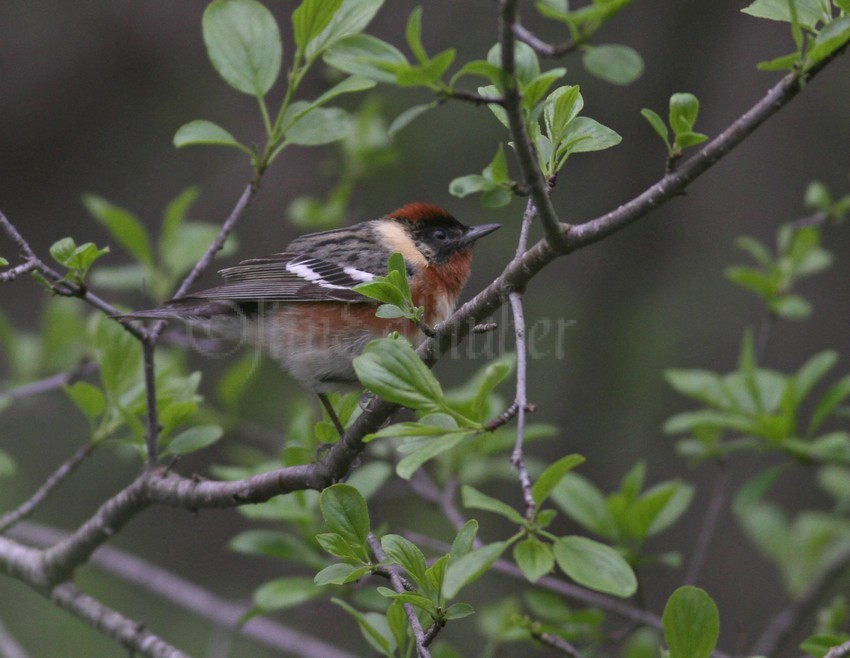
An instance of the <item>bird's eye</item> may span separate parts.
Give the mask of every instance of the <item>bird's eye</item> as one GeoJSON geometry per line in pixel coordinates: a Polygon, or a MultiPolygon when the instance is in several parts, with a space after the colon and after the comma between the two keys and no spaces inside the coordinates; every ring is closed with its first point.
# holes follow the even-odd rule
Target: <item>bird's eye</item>
{"type": "Polygon", "coordinates": [[[436,240],[443,241],[448,238],[448,234],[446,230],[442,228],[438,228],[433,231],[433,236],[436,240]]]}

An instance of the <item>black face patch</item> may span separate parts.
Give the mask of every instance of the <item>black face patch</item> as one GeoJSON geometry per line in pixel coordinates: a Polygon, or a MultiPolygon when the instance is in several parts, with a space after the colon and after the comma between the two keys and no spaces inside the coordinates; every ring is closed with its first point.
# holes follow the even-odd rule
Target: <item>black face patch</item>
{"type": "Polygon", "coordinates": [[[466,245],[463,239],[469,229],[455,219],[446,217],[426,222],[418,222],[411,227],[411,235],[416,247],[429,262],[442,263],[453,253],[458,249],[466,245]]]}

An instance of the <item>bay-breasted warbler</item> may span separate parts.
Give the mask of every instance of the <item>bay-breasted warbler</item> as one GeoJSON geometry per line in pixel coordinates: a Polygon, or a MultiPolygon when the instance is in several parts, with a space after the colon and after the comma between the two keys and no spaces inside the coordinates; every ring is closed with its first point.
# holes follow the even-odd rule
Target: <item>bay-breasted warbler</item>
{"type": "Polygon", "coordinates": [[[406,318],[383,319],[375,316],[377,302],[352,289],[357,285],[387,274],[388,257],[395,252],[403,255],[414,305],[425,307],[423,322],[433,327],[451,316],[471,269],[472,247],[476,240],[499,228],[498,223],[466,227],[438,205],[413,202],[381,218],[338,229],[305,235],[293,240],[282,253],[246,261],[221,271],[225,284],[172,299],[161,308],[128,314],[128,319],[178,319],[232,341],[256,345],[271,355],[298,381],[318,394],[336,422],[325,393],[359,385],[352,363],[369,341],[397,331],[416,344],[424,337],[417,324],[406,318]]]}

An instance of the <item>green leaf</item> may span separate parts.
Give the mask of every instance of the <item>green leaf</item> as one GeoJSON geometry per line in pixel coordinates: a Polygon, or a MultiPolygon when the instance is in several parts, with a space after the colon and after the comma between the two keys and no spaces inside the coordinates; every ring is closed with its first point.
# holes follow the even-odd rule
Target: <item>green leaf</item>
{"type": "Polygon", "coordinates": [[[105,410],[106,403],[104,394],[101,389],[87,382],[79,381],[71,385],[65,387],[65,392],[88,419],[91,420],[101,415],[105,410]]]}
{"type": "MultiPolygon", "coordinates": [[[[334,142],[345,138],[352,130],[354,122],[349,113],[340,108],[328,108],[316,107],[294,122],[286,131],[285,137],[287,143],[296,145],[315,146],[334,142]]],[[[295,114],[304,109],[299,103],[292,103],[287,114],[295,114]]]]}
{"type": "Polygon", "coordinates": [[[513,555],[517,565],[530,582],[534,583],[553,569],[554,565],[554,555],[551,546],[540,541],[533,537],[529,537],[514,546],[513,555]]]}
{"type": "MultiPolygon", "coordinates": [[[[756,0],[741,11],[754,17],[787,22],[792,22],[791,8],[789,6],[789,0],[756,0]]],[[[814,30],[822,15],[823,11],[820,0],[794,0],[798,23],[810,29],[814,30]]]]}
{"type": "Polygon", "coordinates": [[[484,510],[500,515],[515,523],[522,525],[525,521],[524,517],[516,510],[509,505],[497,499],[491,497],[483,493],[468,485],[464,485],[461,490],[462,500],[464,506],[468,508],[484,510]]]}
{"type": "Polygon", "coordinates": [[[141,222],[130,212],[113,204],[101,197],[91,194],[85,194],[82,199],[84,205],[91,215],[101,223],[109,232],[115,241],[140,262],[146,266],[153,267],[154,261],[153,252],[147,230],[141,222]]]}
{"type": "Polygon", "coordinates": [[[607,149],[620,143],[622,139],[620,135],[611,129],[588,117],[576,117],[569,125],[565,132],[563,141],[568,153],[590,152],[607,149]]]}
{"type": "Polygon", "coordinates": [[[818,34],[814,41],[813,46],[806,52],[806,65],[810,67],[823,60],[842,47],[850,41],[850,16],[844,16],[834,20],[824,27],[818,34]]]}
{"type": "Polygon", "coordinates": [[[470,604],[464,603],[455,603],[448,607],[445,612],[445,619],[450,621],[464,618],[475,613],[474,609],[470,604]]]}
{"type": "Polygon", "coordinates": [[[178,238],[180,227],[184,225],[188,212],[200,196],[200,189],[196,186],[190,186],[181,192],[169,202],[164,210],[161,231],[159,248],[161,252],[166,252],[173,247],[178,238]]]}
{"type": "Polygon", "coordinates": [[[65,237],[53,243],[49,249],[51,256],[59,263],[63,265],[67,264],[77,247],[75,241],[69,237],[65,237]]]}
{"type": "Polygon", "coordinates": [[[253,555],[286,560],[295,560],[317,569],[323,568],[326,562],[324,558],[309,544],[299,537],[274,530],[247,530],[233,537],[226,546],[229,550],[249,555],[253,555]]]}
{"type": "Polygon", "coordinates": [[[264,96],[276,81],[282,66],[282,41],[278,26],[271,12],[257,0],[213,0],[204,11],[202,22],[203,35],[209,57],[214,67],[224,80],[238,91],[259,97],[264,96]]]}
{"type": "Polygon", "coordinates": [[[481,175],[473,174],[457,177],[450,182],[449,189],[450,193],[454,196],[462,198],[471,194],[488,191],[497,188],[497,184],[481,175]]]}
{"type": "Polygon", "coordinates": [[[637,580],[631,567],[617,551],[610,547],[585,537],[576,536],[559,537],[554,544],[554,555],[560,569],[580,585],[602,592],[625,598],[631,596],[637,590],[637,580]]]}
{"type": "Polygon", "coordinates": [[[358,490],[348,484],[336,484],[322,491],[320,498],[320,508],[326,524],[331,531],[340,535],[352,545],[366,547],[370,526],[368,508],[365,500],[358,490]]]}
{"type": "Polygon", "coordinates": [[[683,133],[678,133],[675,138],[674,143],[674,147],[681,149],[692,147],[708,140],[708,136],[704,134],[695,132],[685,132],[683,133]]]}
{"type": "Polygon", "coordinates": [[[402,479],[409,479],[422,464],[440,454],[453,448],[466,438],[472,434],[472,430],[448,430],[444,428],[423,426],[414,434],[404,434],[405,441],[399,450],[410,452],[396,465],[396,472],[402,479]]]}
{"type": "Polygon", "coordinates": [[[795,320],[801,320],[809,317],[812,311],[812,304],[799,295],[793,294],[789,294],[772,301],[769,305],[772,311],[784,319],[795,320]]]}
{"type": "Polygon", "coordinates": [[[576,473],[568,473],[553,490],[551,495],[554,503],[571,518],[585,528],[601,536],[612,539],[616,537],[618,532],[616,523],[609,510],[605,496],[593,483],[576,473]]]}
{"type": "Polygon", "coordinates": [[[378,587],[377,592],[382,596],[398,601],[403,604],[410,604],[421,609],[426,611],[432,615],[436,615],[436,608],[433,602],[428,598],[420,594],[412,592],[395,592],[394,590],[384,587],[378,587]]]}
{"type": "Polygon", "coordinates": [[[704,590],[690,585],[678,589],[671,595],[664,609],[663,617],[664,637],[670,651],[670,658],[709,658],[715,648],[719,634],[719,614],[716,604],[704,590]]]}
{"type": "Polygon", "coordinates": [[[110,251],[108,247],[103,249],[98,249],[94,244],[90,242],[77,246],[72,238],[63,238],[52,245],[50,249],[51,256],[58,262],[75,272],[79,276],[84,277],[95,260],[110,251]]]}
{"type": "Polygon", "coordinates": [[[567,473],[577,466],[583,463],[585,459],[582,455],[574,454],[563,457],[547,467],[545,471],[538,477],[532,488],[532,495],[535,502],[538,506],[547,499],[552,491],[561,481],[567,473]]]}
{"type": "MultiPolygon", "coordinates": [[[[817,633],[805,639],[798,647],[804,651],[806,655],[815,658],[823,658],[829,653],[830,649],[841,646],[850,639],[850,635],[843,633],[817,633]]],[[[841,655],[841,651],[837,655],[841,655]]]]}
{"type": "Polygon", "coordinates": [[[168,455],[185,455],[202,449],[218,441],[222,437],[223,433],[222,428],[216,425],[200,425],[189,428],[173,438],[167,447],[163,452],[163,456],[168,455]]]}
{"type": "Polygon", "coordinates": [[[371,571],[371,567],[367,566],[356,566],[352,564],[344,563],[335,563],[320,570],[313,579],[314,584],[318,586],[332,585],[341,585],[358,580],[371,571]]]}
{"type": "Polygon", "coordinates": [[[331,601],[342,608],[356,620],[364,637],[374,649],[383,655],[389,658],[394,658],[395,641],[384,616],[371,614],[365,615],[361,613],[342,600],[333,597],[331,601]],[[377,620],[382,620],[383,624],[377,620]]]}
{"type": "Polygon", "coordinates": [[[4,451],[0,450],[0,477],[10,477],[16,474],[17,467],[13,459],[4,451]]]}
{"type": "Polygon", "coordinates": [[[417,118],[426,112],[438,107],[438,101],[431,101],[433,102],[413,106],[404,111],[396,117],[388,128],[387,133],[391,137],[397,134],[411,123],[417,118]]]}
{"type": "Polygon", "coordinates": [[[103,317],[98,319],[95,325],[93,338],[98,362],[100,366],[100,375],[103,386],[108,398],[118,400],[128,389],[139,381],[141,370],[141,346],[132,336],[115,322],[107,318],[103,317]]]}
{"type": "Polygon", "coordinates": [[[766,301],[772,299],[778,293],[779,282],[775,277],[760,270],[748,267],[728,267],[725,272],[726,276],[734,283],[751,291],[762,297],[766,301]]]}
{"type": "Polygon", "coordinates": [[[413,580],[420,586],[425,583],[426,561],[423,553],[416,545],[400,535],[388,534],[381,537],[381,545],[390,560],[399,564],[405,569],[413,580]]]}
{"type": "Polygon", "coordinates": [[[377,83],[373,80],[365,77],[355,76],[351,76],[344,79],[326,91],[310,104],[313,107],[318,107],[341,95],[363,91],[373,88],[377,83]]]}
{"type": "Polygon", "coordinates": [[[424,86],[434,89],[438,87],[443,76],[453,62],[456,55],[455,49],[447,49],[420,66],[413,66],[406,64],[389,65],[390,70],[395,71],[395,83],[401,87],[424,86]]]}
{"type": "Polygon", "coordinates": [[[292,14],[292,19],[295,43],[299,49],[304,50],[312,39],[320,35],[328,26],[330,22],[342,4],[342,0],[304,0],[301,4],[292,14]]]}
{"type": "Polygon", "coordinates": [[[310,41],[306,50],[306,57],[310,61],[323,52],[333,46],[342,39],[361,32],[369,23],[383,4],[384,0],[344,0],[342,6],[338,9],[325,29],[310,41]]]}
{"type": "Polygon", "coordinates": [[[804,204],[808,207],[826,211],[832,206],[833,202],[829,189],[823,182],[815,180],[810,182],[806,189],[804,197],[804,204]]]}
{"type": "MultiPolygon", "coordinates": [[[[515,41],[515,74],[522,86],[526,86],[532,83],[541,74],[538,57],[532,48],[523,42],[515,41]]],[[[500,44],[496,44],[489,51],[487,57],[487,61],[494,66],[501,69],[501,48],[500,44]]]]}
{"type": "Polygon", "coordinates": [[[678,392],[682,394],[696,399],[709,405],[721,408],[731,407],[731,402],[727,393],[724,388],[722,378],[714,372],[698,369],[683,370],[675,369],[664,370],[664,377],[668,384],[678,392]]]}
{"type": "Polygon", "coordinates": [[[394,46],[371,35],[357,34],[343,38],[324,54],[324,60],[328,65],[346,73],[366,77],[380,82],[395,83],[397,75],[391,70],[392,66],[407,64],[407,60],[403,53],[394,46]]]}
{"type": "Polygon", "coordinates": [[[469,553],[472,549],[479,525],[476,520],[472,519],[465,523],[463,527],[459,530],[452,543],[450,553],[451,559],[457,559],[469,553]]]}
{"type": "Polygon", "coordinates": [[[676,93],[671,96],[669,104],[669,122],[675,134],[686,133],[691,132],[698,116],[700,106],[697,97],[690,93],[676,93]]]}
{"type": "Polygon", "coordinates": [[[382,304],[377,309],[375,313],[376,317],[384,319],[397,319],[406,317],[407,315],[403,309],[393,304],[382,304]]]}
{"type": "Polygon", "coordinates": [[[669,132],[667,127],[662,118],[657,113],[652,110],[644,107],[641,111],[641,115],[647,120],[655,131],[662,139],[669,148],[669,132]]]}
{"type": "Polygon", "coordinates": [[[0,257],[0,266],[7,266],[9,265],[9,261],[6,259],[2,257],[0,257]]]}
{"type": "Polygon", "coordinates": [[[333,532],[329,533],[320,533],[315,536],[317,543],[328,553],[337,557],[354,562],[361,562],[360,556],[341,534],[333,532]]]}
{"type": "Polygon", "coordinates": [[[553,142],[560,143],[563,139],[569,125],[583,109],[584,103],[579,86],[564,85],[556,89],[547,97],[543,110],[543,115],[547,133],[553,142]]]}
{"type": "Polygon", "coordinates": [[[254,592],[253,599],[256,606],[266,612],[276,610],[290,608],[322,595],[323,591],[315,585],[312,579],[300,577],[289,577],[276,579],[266,583],[254,592]]]}
{"type": "Polygon", "coordinates": [[[407,301],[402,292],[394,285],[385,279],[357,284],[353,289],[365,296],[385,303],[394,305],[398,307],[403,307],[407,301]]]}
{"type": "Polygon", "coordinates": [[[800,53],[796,51],[795,52],[769,60],[760,62],[756,65],[758,70],[767,71],[793,70],[794,68],[800,60],[800,53]]]}
{"type": "MultiPolygon", "coordinates": [[[[458,72],[453,75],[450,82],[450,86],[455,86],[455,83],[462,77],[466,75],[473,75],[483,77],[489,80],[496,87],[501,88],[503,81],[503,72],[500,66],[484,60],[474,60],[464,64],[458,72]]],[[[567,69],[559,69],[565,73],[567,69]]]]}
{"type": "MultiPolygon", "coordinates": [[[[556,68],[542,73],[529,83],[522,88],[522,103],[525,110],[532,118],[536,118],[536,111],[540,102],[554,83],[566,74],[566,68],[556,68]]],[[[494,84],[503,85],[500,77],[494,80],[494,84]]],[[[501,69],[498,69],[500,75],[501,77],[501,69]]]]}
{"type": "Polygon", "coordinates": [[[416,58],[422,64],[426,63],[429,59],[421,41],[421,23],[422,7],[418,6],[413,9],[408,19],[406,31],[406,39],[409,47],[416,58]]]}
{"type": "Polygon", "coordinates": [[[462,588],[480,578],[504,552],[508,546],[508,542],[496,542],[472,551],[455,560],[452,560],[446,572],[443,587],[443,596],[449,600],[453,599],[462,588]]]}
{"type": "Polygon", "coordinates": [[[811,390],[826,374],[837,363],[839,356],[835,350],[825,350],[811,357],[800,369],[794,377],[795,392],[796,402],[799,403],[803,401],[811,390]]]}
{"type": "Polygon", "coordinates": [[[218,145],[235,147],[250,153],[249,149],[236,140],[232,134],[220,126],[210,121],[204,120],[195,120],[181,126],[174,135],[173,142],[176,148],[193,145],[218,145]]]}
{"type": "Polygon", "coordinates": [[[434,376],[408,343],[400,340],[380,339],[369,343],[360,356],[354,359],[354,367],[359,379],[364,386],[384,399],[413,409],[436,411],[441,410],[444,405],[442,389],[434,376]]]}
{"type": "Polygon", "coordinates": [[[834,384],[827,390],[819,401],[812,415],[808,430],[808,435],[812,435],[837,407],[841,403],[850,396],[850,375],[843,378],[834,384]]]}
{"type": "Polygon", "coordinates": [[[582,62],[586,70],[595,76],[613,84],[624,85],[630,84],[639,78],[643,72],[644,64],[640,54],[632,48],[616,44],[606,44],[597,46],[589,46],[584,49],[582,62]]]}
{"type": "Polygon", "coordinates": [[[403,256],[399,252],[394,252],[389,256],[387,268],[388,272],[387,278],[393,281],[394,283],[402,293],[405,299],[411,300],[411,292],[407,278],[407,267],[403,256]]]}
{"type": "Polygon", "coordinates": [[[672,494],[667,500],[665,505],[656,514],[647,531],[648,536],[655,535],[673,524],[688,508],[695,492],[694,487],[686,483],[678,481],[674,481],[668,484],[657,485],[646,492],[645,496],[653,496],[658,488],[671,485],[674,489],[672,494]]]}
{"type": "Polygon", "coordinates": [[[769,268],[773,267],[774,263],[773,257],[768,248],[761,242],[749,236],[741,236],[735,239],[735,246],[747,252],[761,265],[765,268],[769,268]]]}

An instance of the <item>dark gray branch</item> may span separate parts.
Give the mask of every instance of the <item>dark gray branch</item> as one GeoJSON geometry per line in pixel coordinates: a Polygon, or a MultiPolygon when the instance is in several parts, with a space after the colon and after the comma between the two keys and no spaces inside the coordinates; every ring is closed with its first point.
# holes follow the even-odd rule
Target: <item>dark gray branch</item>
{"type": "Polygon", "coordinates": [[[124,616],[83,592],[72,582],[65,582],[56,586],[49,593],[48,598],[60,607],[70,612],[106,636],[115,640],[125,647],[132,653],[139,653],[149,658],[190,658],[187,654],[172,646],[146,629],[144,625],[124,616]]]}
{"type": "MultiPolygon", "coordinates": [[[[168,602],[179,606],[196,615],[213,623],[229,632],[236,633],[273,649],[309,658],[352,658],[352,654],[324,642],[316,638],[262,617],[254,617],[244,624],[239,625],[241,618],[254,607],[249,603],[234,602],[220,597],[208,590],[188,581],[176,574],[123,551],[104,545],[93,555],[91,561],[92,565],[152,594],[168,602]]],[[[16,539],[40,546],[49,546],[67,538],[67,534],[43,525],[25,522],[12,531],[16,539]]]]}
{"type": "Polygon", "coordinates": [[[0,534],[34,512],[37,508],[52,492],[62,482],[91,454],[95,447],[94,443],[87,443],[80,448],[55,471],[46,480],[31,497],[17,508],[6,513],[0,518],[0,534]]]}

